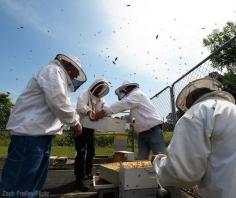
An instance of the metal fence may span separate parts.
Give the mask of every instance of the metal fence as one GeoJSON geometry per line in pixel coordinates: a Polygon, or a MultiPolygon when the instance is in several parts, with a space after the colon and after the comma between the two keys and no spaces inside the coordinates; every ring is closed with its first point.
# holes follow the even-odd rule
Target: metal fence
{"type": "Polygon", "coordinates": [[[164,124],[163,125],[163,130],[166,131],[172,131],[173,129],[173,124],[174,126],[172,115],[172,101],[173,101],[171,97],[171,87],[168,86],[166,87],[158,93],[152,98],[151,99],[156,108],[157,111],[161,117],[162,120],[164,124]]]}
{"type": "Polygon", "coordinates": [[[227,48],[229,45],[233,44],[235,45],[236,36],[233,37],[233,38],[228,41],[223,45],[203,60],[189,71],[182,76],[174,82],[173,82],[171,86],[168,86],[153,96],[151,99],[160,115],[161,116],[164,123],[163,126],[164,131],[173,131],[173,129],[181,113],[176,109],[176,103],[175,105],[176,98],[182,89],[190,82],[194,80],[208,76],[213,77],[211,78],[215,78],[218,76],[215,74],[223,74],[223,72],[216,68],[212,67],[211,58],[227,48]]]}

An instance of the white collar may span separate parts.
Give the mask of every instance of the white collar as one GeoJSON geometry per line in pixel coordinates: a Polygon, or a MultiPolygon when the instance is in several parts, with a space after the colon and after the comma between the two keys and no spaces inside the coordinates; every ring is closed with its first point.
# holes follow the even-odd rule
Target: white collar
{"type": "Polygon", "coordinates": [[[235,100],[233,96],[229,93],[224,91],[215,91],[205,94],[195,101],[194,104],[198,103],[207,99],[213,98],[217,98],[215,97],[220,98],[226,100],[234,104],[235,104],[235,100]]]}

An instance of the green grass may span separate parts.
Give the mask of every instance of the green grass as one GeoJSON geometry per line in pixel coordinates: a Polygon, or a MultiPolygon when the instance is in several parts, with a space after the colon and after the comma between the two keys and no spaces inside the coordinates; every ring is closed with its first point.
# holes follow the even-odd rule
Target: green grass
{"type": "MultiPolygon", "coordinates": [[[[58,156],[66,156],[70,158],[74,158],[76,154],[76,152],[73,146],[53,146],[52,149],[51,155],[58,156]]],[[[95,150],[95,154],[98,155],[113,155],[114,149],[113,147],[96,147],[95,150]]],[[[135,151],[137,154],[137,147],[135,147],[135,151]]],[[[129,151],[131,151],[131,148],[128,148],[129,151]]]]}
{"type": "MultiPolygon", "coordinates": [[[[10,133],[6,131],[0,131],[0,145],[3,146],[8,146],[10,141],[10,133]]],[[[1,156],[1,152],[0,154],[1,156]]]]}
{"type": "Polygon", "coordinates": [[[51,156],[66,156],[70,158],[74,158],[76,154],[75,149],[74,147],[70,146],[54,146],[52,147],[51,156]]]}
{"type": "MultiPolygon", "coordinates": [[[[74,158],[76,154],[74,146],[58,146],[54,144],[52,148],[52,150],[51,155],[60,156],[66,156],[72,158],[74,158]]],[[[8,146],[9,142],[9,137],[2,137],[2,139],[0,141],[0,157],[6,157],[7,155],[8,146]]],[[[112,155],[114,151],[113,145],[108,147],[96,147],[95,151],[96,155],[112,155]]],[[[168,145],[172,137],[173,133],[171,132],[164,132],[164,138],[166,143],[166,147],[168,145]]],[[[135,147],[135,153],[137,153],[137,144],[135,147]]],[[[128,148],[129,151],[131,151],[131,148],[128,148]]]]}
{"type": "Polygon", "coordinates": [[[112,155],[114,151],[114,148],[112,147],[96,147],[95,150],[95,155],[112,155]]]}
{"type": "Polygon", "coordinates": [[[163,133],[166,146],[168,146],[172,138],[173,134],[173,132],[171,131],[167,131],[163,133]]]}
{"type": "MultiPolygon", "coordinates": [[[[62,156],[66,156],[72,158],[74,158],[76,154],[75,148],[72,146],[53,146],[52,149],[51,155],[62,156]]],[[[113,147],[96,147],[95,151],[96,155],[112,155],[114,150],[113,147]]]]}
{"type": "MultiPolygon", "coordinates": [[[[73,146],[53,146],[52,148],[51,155],[54,156],[66,156],[70,158],[74,158],[76,154],[75,150],[73,146]]],[[[96,155],[112,155],[114,151],[113,147],[96,147],[95,152],[96,150],[96,155]]],[[[0,146],[0,157],[6,157],[7,155],[8,146],[0,146]]]]}
{"type": "Polygon", "coordinates": [[[7,154],[8,146],[0,146],[0,157],[4,157],[8,155],[7,154]]]}

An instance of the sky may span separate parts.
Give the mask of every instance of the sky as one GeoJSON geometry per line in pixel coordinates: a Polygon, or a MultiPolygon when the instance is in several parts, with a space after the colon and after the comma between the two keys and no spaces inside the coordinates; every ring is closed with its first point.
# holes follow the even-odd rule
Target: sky
{"type": "Polygon", "coordinates": [[[77,92],[72,94],[71,100],[75,106],[79,92],[86,90],[94,80],[104,78],[109,82],[111,90],[106,98],[109,105],[117,100],[114,90],[121,85],[124,80],[128,80],[139,83],[142,90],[151,97],[181,76],[210,54],[208,49],[203,46],[202,40],[215,29],[221,29],[229,21],[236,21],[236,0],[200,0],[196,1],[184,0],[100,0],[0,0],[0,55],[1,61],[0,84],[0,92],[10,92],[14,102],[33,75],[42,67],[47,65],[58,53],[62,53],[79,57],[88,80],[77,92]]]}

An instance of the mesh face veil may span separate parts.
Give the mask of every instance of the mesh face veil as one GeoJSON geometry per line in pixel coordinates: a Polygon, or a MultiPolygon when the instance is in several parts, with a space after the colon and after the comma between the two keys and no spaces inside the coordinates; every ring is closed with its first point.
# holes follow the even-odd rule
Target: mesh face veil
{"type": "Polygon", "coordinates": [[[81,67],[80,61],[77,57],[71,56],[68,57],[68,56],[61,54],[59,54],[54,58],[64,65],[63,64],[62,62],[65,61],[69,63],[75,68],[78,70],[79,74],[78,76],[72,79],[71,80],[72,86],[73,84],[73,90],[71,90],[75,92],[82,84],[86,82],[87,79],[85,74],[81,67]]]}
{"type": "Polygon", "coordinates": [[[118,96],[118,100],[120,100],[125,97],[126,93],[123,92],[122,89],[123,91],[126,87],[131,86],[133,86],[138,88],[139,86],[139,84],[131,82],[127,80],[125,80],[120,87],[119,87],[115,90],[115,94],[118,96]]]}
{"type": "Polygon", "coordinates": [[[99,82],[91,88],[91,93],[93,96],[95,92],[96,93],[98,89],[99,91],[99,94],[98,92],[97,97],[101,98],[102,97],[108,94],[109,90],[110,90],[109,87],[108,83],[105,81],[101,81],[99,82]],[[100,88],[101,90],[99,90],[100,88]],[[101,88],[102,86],[102,89],[101,88]]]}
{"type": "Polygon", "coordinates": [[[120,100],[125,97],[126,94],[125,93],[120,91],[117,95],[118,96],[118,100],[120,100]]]}

